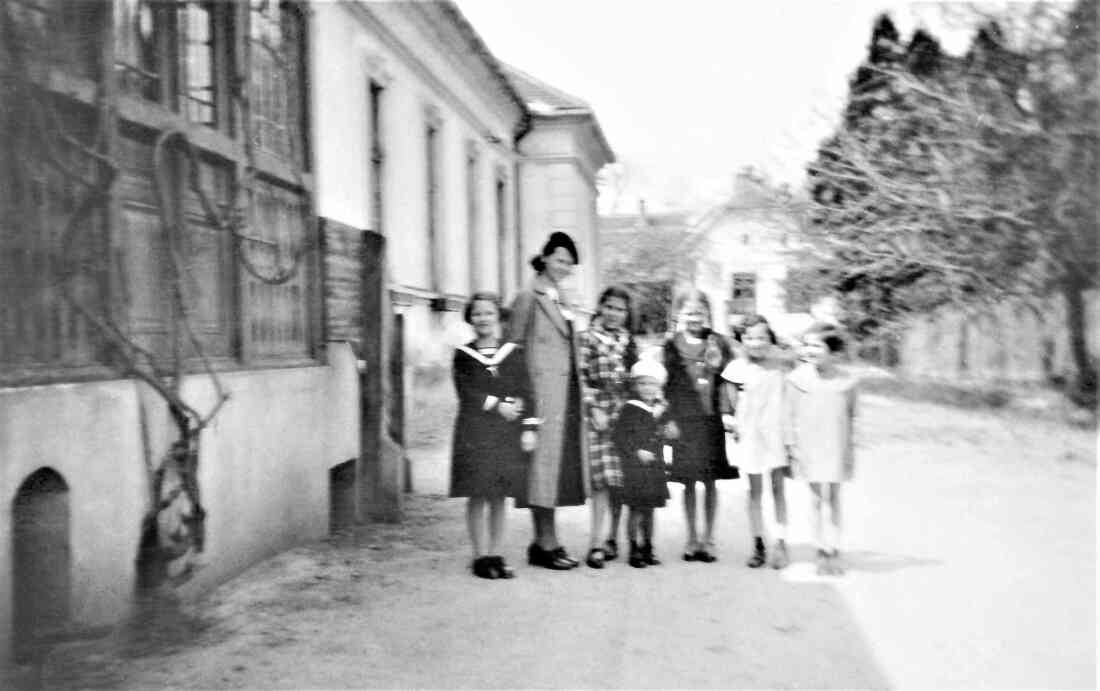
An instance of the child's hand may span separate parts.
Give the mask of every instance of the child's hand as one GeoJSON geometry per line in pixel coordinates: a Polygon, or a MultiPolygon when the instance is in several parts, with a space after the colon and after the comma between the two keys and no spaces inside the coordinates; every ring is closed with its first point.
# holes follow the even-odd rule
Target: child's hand
{"type": "Polygon", "coordinates": [[[660,401],[653,405],[654,417],[659,417],[663,415],[667,409],[667,403],[660,401]]]}
{"type": "Polygon", "coordinates": [[[680,432],[678,427],[675,421],[668,421],[663,428],[663,434],[666,439],[671,440],[675,440],[679,438],[680,432]]]}
{"type": "Polygon", "coordinates": [[[505,400],[497,403],[497,411],[505,420],[510,422],[518,419],[520,412],[515,403],[511,401],[505,400]]]}
{"type": "Polygon", "coordinates": [[[656,456],[652,452],[645,450],[638,450],[637,455],[640,460],[645,463],[650,463],[656,460],[656,456]]]}
{"type": "Polygon", "coordinates": [[[521,449],[525,452],[533,452],[537,446],[537,433],[533,430],[524,430],[521,435],[521,449]]]}
{"type": "Polygon", "coordinates": [[[723,426],[726,432],[733,432],[736,428],[734,415],[730,414],[723,414],[721,417],[723,426]]]}
{"type": "Polygon", "coordinates": [[[592,408],[591,413],[591,421],[593,429],[596,431],[602,432],[607,430],[609,426],[609,417],[606,411],[600,408],[592,408]]]}

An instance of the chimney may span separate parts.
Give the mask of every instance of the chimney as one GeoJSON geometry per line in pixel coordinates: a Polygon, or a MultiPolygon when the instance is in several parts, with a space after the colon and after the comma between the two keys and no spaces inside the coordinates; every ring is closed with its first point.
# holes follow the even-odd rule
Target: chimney
{"type": "Polygon", "coordinates": [[[640,219],[644,222],[646,219],[646,203],[644,198],[640,198],[638,204],[638,214],[640,219]]]}

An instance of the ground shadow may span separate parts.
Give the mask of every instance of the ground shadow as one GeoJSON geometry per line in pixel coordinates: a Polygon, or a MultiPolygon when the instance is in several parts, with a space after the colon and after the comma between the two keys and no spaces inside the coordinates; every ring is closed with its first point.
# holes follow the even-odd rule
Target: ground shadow
{"type": "MultiPolygon", "coordinates": [[[[871,573],[889,573],[909,568],[939,566],[943,564],[943,560],[918,557],[908,555],[877,552],[869,550],[854,550],[852,551],[843,551],[840,556],[840,563],[845,571],[871,573]]],[[[816,559],[817,546],[807,543],[795,543],[790,546],[792,559],[796,562],[812,562],[816,559]]]]}

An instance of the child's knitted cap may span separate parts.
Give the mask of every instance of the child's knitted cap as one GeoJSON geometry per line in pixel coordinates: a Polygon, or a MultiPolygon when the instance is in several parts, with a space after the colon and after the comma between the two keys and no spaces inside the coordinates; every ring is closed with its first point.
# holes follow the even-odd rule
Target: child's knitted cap
{"type": "Polygon", "coordinates": [[[650,359],[643,358],[633,365],[630,374],[632,379],[636,379],[642,377],[648,377],[656,379],[662,385],[667,381],[667,371],[660,363],[650,359]]]}

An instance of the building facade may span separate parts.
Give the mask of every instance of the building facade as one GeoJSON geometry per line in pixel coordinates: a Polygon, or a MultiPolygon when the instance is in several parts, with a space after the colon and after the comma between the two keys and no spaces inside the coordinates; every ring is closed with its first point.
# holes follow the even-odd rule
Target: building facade
{"type": "MultiPolygon", "coordinates": [[[[333,2],[314,4],[313,79],[319,215],[324,219],[330,248],[349,247],[346,238],[368,231],[384,246],[381,344],[368,325],[339,316],[350,309],[341,295],[349,289],[368,295],[373,287],[331,280],[326,288],[328,319],[368,360],[366,385],[372,371],[387,379],[379,400],[387,420],[366,422],[387,432],[378,444],[390,448],[416,441],[425,416],[412,414],[454,399],[449,370],[453,348],[472,336],[462,317],[463,304],[474,291],[487,290],[500,294],[507,303],[532,276],[528,262],[552,230],[563,230],[575,237],[583,260],[570,291],[581,306],[592,305],[597,282],[595,239],[596,173],[613,157],[591,109],[581,101],[497,61],[452,2],[333,2]]],[[[385,502],[401,501],[397,487],[404,486],[398,448],[365,473],[383,477],[385,502]]],[[[367,493],[378,504],[379,492],[367,493]]]]}
{"type": "Polygon", "coordinates": [[[0,56],[5,75],[0,122],[5,185],[0,195],[0,276],[4,295],[0,334],[0,489],[5,515],[0,521],[0,658],[32,654],[38,644],[114,623],[128,616],[140,586],[192,594],[278,551],[328,532],[329,468],[359,456],[356,357],[344,343],[326,344],[323,325],[308,84],[309,9],[294,2],[34,2],[14,0],[0,7],[6,38],[0,56]]]}

